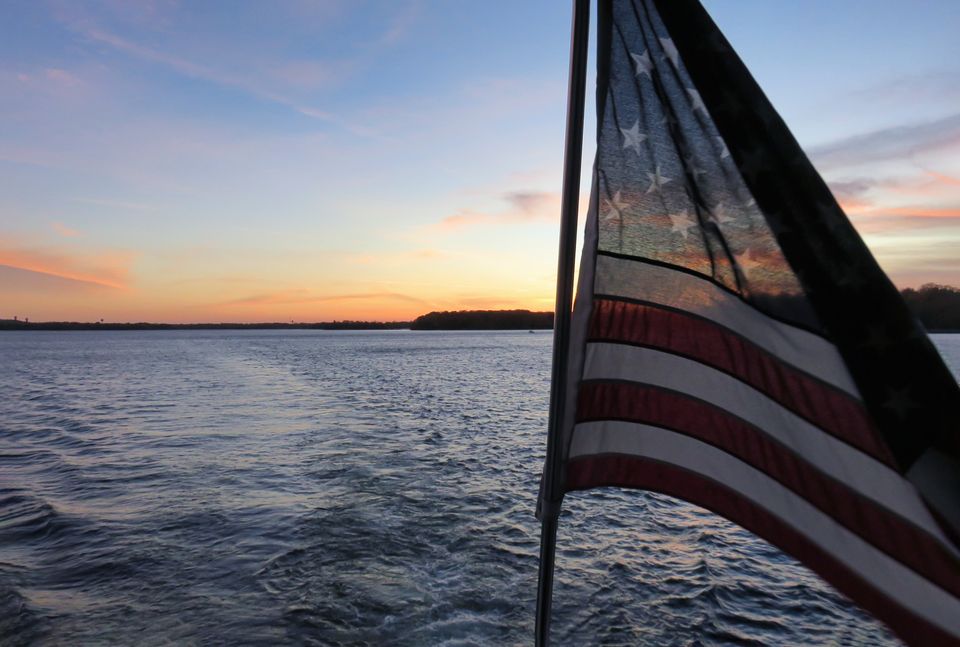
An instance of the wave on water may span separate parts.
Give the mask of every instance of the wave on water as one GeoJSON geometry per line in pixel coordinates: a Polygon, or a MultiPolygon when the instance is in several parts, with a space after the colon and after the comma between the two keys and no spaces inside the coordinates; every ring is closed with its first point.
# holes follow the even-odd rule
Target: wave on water
{"type": "MultiPolygon", "coordinates": [[[[521,333],[347,333],[284,331],[159,331],[155,332],[9,333],[0,337],[2,399],[0,403],[0,644],[255,644],[526,645],[532,638],[539,532],[533,513],[543,452],[551,337],[521,333]]],[[[890,634],[794,561],[750,534],[698,508],[652,493],[605,490],[569,495],[559,527],[553,631],[558,644],[656,645],[789,644],[896,644],[890,634]]]]}

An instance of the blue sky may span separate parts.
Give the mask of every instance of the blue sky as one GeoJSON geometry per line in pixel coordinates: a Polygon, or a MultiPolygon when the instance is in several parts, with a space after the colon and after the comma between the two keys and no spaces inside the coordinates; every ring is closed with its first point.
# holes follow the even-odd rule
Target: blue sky
{"type": "MultiPolygon", "coordinates": [[[[84,2],[32,0],[0,3],[0,317],[169,321],[406,318],[434,309],[552,306],[570,19],[568,2],[363,1],[217,2],[84,2]]],[[[813,159],[892,278],[902,286],[931,281],[960,284],[960,55],[960,14],[954,2],[776,2],[716,0],[705,4],[813,159]]]]}

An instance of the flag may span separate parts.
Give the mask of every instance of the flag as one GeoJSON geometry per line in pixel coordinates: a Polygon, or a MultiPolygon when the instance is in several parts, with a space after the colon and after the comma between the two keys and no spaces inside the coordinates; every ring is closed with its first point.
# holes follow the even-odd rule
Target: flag
{"type": "Polygon", "coordinates": [[[565,492],[603,486],[642,488],[678,497],[718,513],[791,554],[911,643],[928,645],[960,642],[960,390],[929,339],[872,257],[828,189],[733,50],[696,0],[607,0],[600,3],[598,33],[597,154],[564,382],[565,401],[557,429],[558,461],[546,467],[540,510],[556,510],[565,492]]]}

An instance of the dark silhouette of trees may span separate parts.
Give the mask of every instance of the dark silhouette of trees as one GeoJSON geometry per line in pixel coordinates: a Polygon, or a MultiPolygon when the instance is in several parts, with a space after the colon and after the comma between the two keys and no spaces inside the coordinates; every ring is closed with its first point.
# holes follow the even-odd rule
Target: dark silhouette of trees
{"type": "Polygon", "coordinates": [[[553,312],[532,312],[528,310],[501,310],[499,311],[455,311],[433,312],[419,317],[411,323],[410,328],[414,330],[498,330],[521,329],[553,329],[553,312]]]}
{"type": "Polygon", "coordinates": [[[928,330],[956,331],[960,332],[960,289],[950,286],[929,283],[923,285],[918,289],[908,288],[900,292],[908,306],[928,330]]]}

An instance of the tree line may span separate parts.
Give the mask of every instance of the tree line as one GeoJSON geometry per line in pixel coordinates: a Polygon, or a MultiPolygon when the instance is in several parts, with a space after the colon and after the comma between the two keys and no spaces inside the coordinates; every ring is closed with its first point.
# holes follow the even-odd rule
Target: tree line
{"type": "Polygon", "coordinates": [[[919,289],[909,288],[902,290],[901,294],[908,306],[928,330],[935,331],[955,331],[960,332],[960,288],[932,283],[922,285],[919,289]]]}
{"type": "Polygon", "coordinates": [[[553,312],[534,312],[527,310],[464,310],[462,311],[452,311],[432,312],[419,317],[410,324],[410,330],[470,330],[553,329],[553,312]]]}
{"type": "MultiPolygon", "coordinates": [[[[505,329],[553,329],[553,312],[532,312],[528,310],[462,310],[434,312],[418,317],[408,326],[413,330],[482,330],[505,329]]],[[[960,288],[932,283],[928,283],[917,289],[909,288],[902,290],[901,294],[907,305],[929,331],[960,331],[960,288]]]]}
{"type": "MultiPolygon", "coordinates": [[[[379,330],[396,329],[427,330],[532,330],[553,328],[553,313],[524,310],[461,310],[433,312],[418,317],[412,322],[388,322],[344,321],[305,323],[213,323],[187,324],[127,323],[31,322],[0,319],[0,330],[145,330],[168,329],[312,329],[335,330],[379,330]]],[[[932,283],[928,283],[917,289],[909,288],[902,290],[901,294],[908,306],[929,331],[960,331],[960,288],[932,283]]]]}

